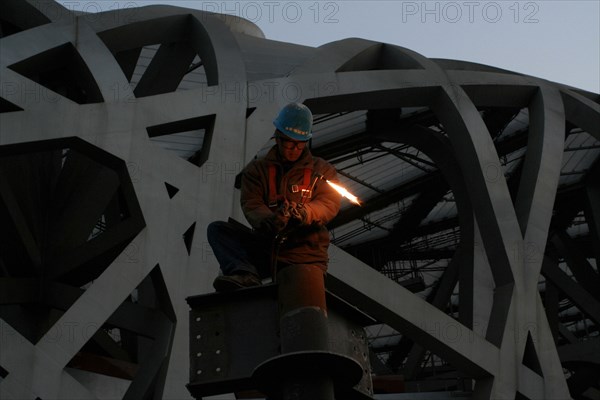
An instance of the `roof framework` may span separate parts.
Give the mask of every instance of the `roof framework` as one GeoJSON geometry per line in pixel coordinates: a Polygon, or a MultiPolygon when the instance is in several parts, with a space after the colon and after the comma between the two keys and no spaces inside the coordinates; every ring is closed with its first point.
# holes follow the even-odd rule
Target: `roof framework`
{"type": "Polygon", "coordinates": [[[2,97],[0,103],[0,220],[2,228],[0,262],[0,330],[5,333],[0,356],[1,398],[95,397],[90,379],[108,379],[129,400],[163,393],[183,397],[176,372],[185,366],[185,310],[180,306],[186,294],[208,291],[216,270],[200,229],[216,218],[237,217],[233,181],[242,166],[268,143],[273,114],[290,99],[306,102],[316,115],[312,151],[337,166],[340,181],[363,201],[362,207],[346,206],[330,224],[333,240],[328,287],[380,322],[369,329],[373,368],[377,377],[403,380],[406,391],[467,391],[477,398],[592,398],[598,391],[600,304],[598,267],[600,260],[600,108],[597,94],[486,66],[450,60],[428,59],[406,48],[353,38],[313,48],[267,40],[252,23],[174,7],[158,6],[140,8],[123,20],[118,9],[93,18],[77,16],[52,1],[1,1],[2,97]],[[54,336],[60,327],[72,329],[74,336],[54,336]]]}
{"type": "MultiPolygon", "coordinates": [[[[458,276],[452,265],[461,242],[461,229],[454,193],[434,163],[426,156],[427,148],[414,148],[406,137],[412,134],[447,136],[444,129],[428,109],[424,108],[403,116],[403,111],[396,109],[378,113],[362,112],[326,116],[321,120],[329,122],[333,119],[358,118],[350,114],[361,114],[362,132],[352,133],[350,145],[342,133],[340,142],[320,145],[315,139],[313,151],[334,163],[340,172],[340,179],[363,200],[363,208],[346,207],[330,225],[334,243],[362,261],[459,319],[461,294],[457,286],[458,276]],[[392,176],[393,185],[384,181],[392,176]],[[370,182],[383,182],[379,186],[370,182]],[[385,120],[378,124],[375,119],[385,120]]],[[[564,279],[577,279],[567,264],[567,248],[560,244],[564,240],[572,244],[571,250],[580,254],[578,264],[587,266],[583,269],[591,274],[582,280],[589,279],[588,293],[596,292],[591,285],[597,284],[593,239],[583,210],[585,199],[573,202],[575,196],[585,196],[586,181],[591,183],[600,148],[600,142],[576,126],[565,128],[564,153],[554,215],[570,215],[557,226],[552,225],[547,252],[554,254],[556,268],[545,265],[539,280],[540,295],[546,296],[547,287],[561,278],[548,278],[545,274],[559,274],[564,279]],[[569,192],[571,201],[562,201],[569,192]]],[[[480,109],[480,114],[488,127],[501,163],[502,172],[514,201],[526,154],[529,123],[528,109],[501,107],[480,109]]],[[[372,349],[389,371],[419,380],[443,370],[444,360],[417,346],[408,337],[381,324],[371,331],[372,349]]],[[[564,326],[563,332],[572,331],[574,337],[591,339],[598,336],[598,325],[564,293],[555,300],[561,305],[556,321],[564,326]]],[[[321,119],[317,119],[317,134],[321,119]]],[[[587,215],[592,215],[588,205],[587,215]]]]}

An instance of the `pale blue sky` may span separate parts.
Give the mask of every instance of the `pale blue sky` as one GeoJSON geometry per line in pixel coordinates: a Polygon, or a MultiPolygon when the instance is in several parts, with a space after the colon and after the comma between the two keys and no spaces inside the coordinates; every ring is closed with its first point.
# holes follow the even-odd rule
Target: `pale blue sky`
{"type": "Polygon", "coordinates": [[[250,20],[260,27],[269,39],[314,46],[349,37],[358,37],[404,46],[428,57],[458,59],[486,64],[567,84],[596,93],[600,93],[600,0],[486,1],[403,1],[394,0],[290,1],[203,1],[197,0],[159,1],[149,0],[129,1],[101,0],[92,1],[60,0],[61,3],[72,9],[91,12],[153,4],[166,4],[236,15],[250,20]]]}

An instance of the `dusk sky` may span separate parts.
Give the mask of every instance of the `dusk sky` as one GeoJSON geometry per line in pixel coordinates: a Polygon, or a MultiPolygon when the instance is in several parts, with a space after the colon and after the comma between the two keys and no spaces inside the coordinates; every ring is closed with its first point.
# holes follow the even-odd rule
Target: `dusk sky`
{"type": "Polygon", "coordinates": [[[86,1],[60,0],[68,8],[81,11],[96,12],[155,4],[165,4],[235,15],[255,22],[269,39],[314,46],[349,37],[358,37],[402,46],[432,58],[445,58],[463,60],[490,65],[570,85],[596,93],[600,93],[600,0],[488,1],[302,1],[206,1],[192,0],[170,1],[122,1],[106,0],[86,1]]]}

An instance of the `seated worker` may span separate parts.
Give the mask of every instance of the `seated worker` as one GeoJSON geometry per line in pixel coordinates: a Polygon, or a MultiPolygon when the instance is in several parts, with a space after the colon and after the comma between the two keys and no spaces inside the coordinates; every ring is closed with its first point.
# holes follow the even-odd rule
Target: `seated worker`
{"type": "Polygon", "coordinates": [[[336,180],[336,169],[322,158],[313,157],[306,143],[312,138],[312,113],[304,104],[290,103],[281,110],[274,122],[276,143],[264,157],[253,160],[242,170],[241,187],[241,206],[244,214],[253,229],[249,230],[245,226],[231,222],[215,221],[207,227],[208,240],[219,263],[222,274],[215,279],[213,286],[218,291],[227,291],[261,284],[261,279],[276,273],[277,269],[292,265],[305,264],[315,265],[326,271],[328,262],[329,233],[325,225],[338,214],[341,198],[324,180],[336,180]]]}

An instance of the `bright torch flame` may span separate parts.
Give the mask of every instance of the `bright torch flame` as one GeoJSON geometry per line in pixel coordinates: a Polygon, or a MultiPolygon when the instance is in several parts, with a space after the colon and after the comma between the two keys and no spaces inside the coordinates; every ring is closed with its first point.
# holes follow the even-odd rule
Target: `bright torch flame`
{"type": "Polygon", "coordinates": [[[346,198],[357,205],[361,206],[361,204],[357,197],[350,193],[347,189],[328,180],[325,181],[342,196],[346,198]]]}

